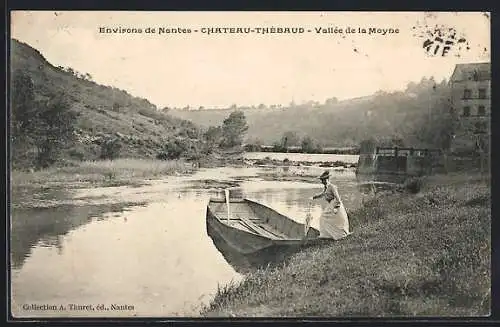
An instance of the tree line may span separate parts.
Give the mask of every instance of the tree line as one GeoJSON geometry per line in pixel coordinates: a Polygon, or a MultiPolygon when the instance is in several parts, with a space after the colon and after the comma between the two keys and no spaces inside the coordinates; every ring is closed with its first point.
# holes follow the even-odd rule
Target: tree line
{"type": "Polygon", "coordinates": [[[79,72],[74,69],[70,67],[57,66],[57,68],[78,78],[81,79],[89,81],[93,81],[93,78],[91,74],[87,73],[83,73],[79,72]]]}
{"type": "MultiPolygon", "coordinates": [[[[293,99],[288,105],[278,104],[271,104],[269,105],[262,103],[258,105],[242,105],[232,104],[227,107],[221,109],[237,111],[252,110],[271,110],[291,108],[306,108],[313,107],[320,108],[326,106],[330,106],[338,103],[338,99],[336,97],[332,97],[327,99],[322,103],[318,101],[311,100],[305,101],[301,104],[297,104],[293,99]]],[[[165,107],[161,109],[166,112],[170,110],[195,111],[206,110],[212,110],[211,108],[207,108],[204,106],[199,106],[199,107],[187,105],[187,106],[181,108],[173,107],[165,107]]]]}
{"type": "Polygon", "coordinates": [[[33,166],[39,168],[47,167],[55,163],[64,149],[70,144],[74,137],[75,126],[78,114],[71,109],[71,104],[68,97],[63,94],[53,94],[52,96],[36,98],[34,83],[29,75],[22,71],[15,70],[12,77],[11,100],[11,134],[11,159],[14,167],[19,166],[33,166]]]}
{"type": "MultiPolygon", "coordinates": [[[[262,139],[266,139],[266,144],[272,144],[272,151],[284,152],[299,148],[301,152],[322,152],[321,148],[328,146],[359,148],[359,144],[367,139],[383,146],[408,146],[433,148],[445,150],[449,148],[458,120],[451,104],[451,91],[446,79],[437,84],[433,78],[423,78],[419,83],[412,82],[408,84],[406,90],[395,92],[376,92],[370,100],[357,103],[347,101],[343,110],[339,112],[333,111],[317,111],[306,120],[297,120],[297,114],[301,111],[286,111],[279,115],[268,115],[256,122],[260,127],[260,137],[253,136],[246,142],[248,151],[260,151],[264,143],[262,139]],[[271,130],[281,129],[279,138],[272,141],[271,130]],[[294,130],[283,131],[282,126],[293,126],[294,130]],[[282,122],[279,126],[273,128],[277,122],[282,122]]],[[[264,148],[269,151],[269,146],[264,148]]]]}
{"type": "Polygon", "coordinates": [[[266,151],[268,150],[274,152],[290,152],[313,153],[320,153],[323,151],[323,147],[320,142],[311,137],[307,135],[300,137],[298,133],[294,131],[286,131],[279,140],[274,142],[271,147],[264,147],[263,142],[259,139],[253,139],[248,141],[245,146],[245,150],[253,152],[258,151],[266,151]]]}
{"type": "Polygon", "coordinates": [[[234,149],[238,151],[244,150],[241,148],[245,134],[248,129],[246,118],[243,112],[237,110],[230,113],[228,117],[223,122],[221,126],[212,126],[203,132],[196,128],[196,135],[188,135],[188,137],[170,139],[165,145],[163,149],[157,156],[158,159],[166,160],[171,159],[177,159],[181,157],[185,157],[192,160],[200,160],[202,157],[212,155],[225,150],[234,149]]]}

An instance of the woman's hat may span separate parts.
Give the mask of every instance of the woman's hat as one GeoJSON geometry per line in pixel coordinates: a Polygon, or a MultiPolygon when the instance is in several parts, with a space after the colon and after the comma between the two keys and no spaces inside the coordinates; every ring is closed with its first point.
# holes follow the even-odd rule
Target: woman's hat
{"type": "Polygon", "coordinates": [[[329,179],[330,175],[329,176],[329,171],[327,170],[323,172],[319,178],[320,180],[329,179]]]}

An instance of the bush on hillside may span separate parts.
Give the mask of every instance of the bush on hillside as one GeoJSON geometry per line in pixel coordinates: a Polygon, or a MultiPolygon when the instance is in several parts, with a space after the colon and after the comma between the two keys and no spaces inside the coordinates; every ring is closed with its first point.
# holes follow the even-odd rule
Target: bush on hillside
{"type": "Polygon", "coordinates": [[[107,138],[102,141],[101,145],[101,149],[100,158],[102,159],[109,160],[113,160],[119,157],[120,155],[120,151],[122,147],[121,141],[117,138],[107,138]]]}
{"type": "Polygon", "coordinates": [[[70,157],[70,158],[82,161],[84,160],[85,156],[84,152],[80,150],[74,149],[70,149],[72,150],[69,150],[68,154],[70,157]]]}
{"type": "Polygon", "coordinates": [[[162,160],[170,160],[179,159],[182,155],[186,153],[188,149],[186,142],[179,138],[175,138],[170,140],[164,144],[163,149],[157,154],[156,158],[162,160]]]}
{"type": "Polygon", "coordinates": [[[120,107],[121,107],[119,103],[115,102],[114,104],[113,102],[112,110],[116,112],[119,112],[120,111],[120,107]]]}

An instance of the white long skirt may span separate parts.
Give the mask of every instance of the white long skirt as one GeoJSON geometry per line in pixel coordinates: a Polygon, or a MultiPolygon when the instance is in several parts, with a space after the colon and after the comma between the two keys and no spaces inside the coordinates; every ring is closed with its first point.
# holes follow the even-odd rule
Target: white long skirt
{"type": "Polygon", "coordinates": [[[349,227],[349,223],[348,216],[343,203],[340,203],[340,206],[336,207],[335,201],[331,201],[323,210],[319,223],[320,231],[320,238],[332,238],[336,240],[342,239],[350,234],[349,227]]]}

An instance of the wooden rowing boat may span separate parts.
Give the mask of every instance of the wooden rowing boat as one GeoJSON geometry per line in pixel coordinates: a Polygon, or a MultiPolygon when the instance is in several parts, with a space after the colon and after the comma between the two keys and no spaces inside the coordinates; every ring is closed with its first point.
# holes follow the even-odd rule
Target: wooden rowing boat
{"type": "MultiPolygon", "coordinates": [[[[296,250],[305,246],[331,242],[334,240],[319,238],[319,231],[311,227],[305,237],[305,225],[295,221],[262,204],[246,199],[231,199],[227,202],[223,199],[213,199],[208,202],[206,214],[207,231],[219,250],[222,242],[225,252],[231,252],[231,256],[246,256],[264,254],[269,258],[296,250]],[[229,218],[228,215],[228,202],[229,204],[229,218]]],[[[267,261],[262,256],[259,261],[267,261]]]]}

